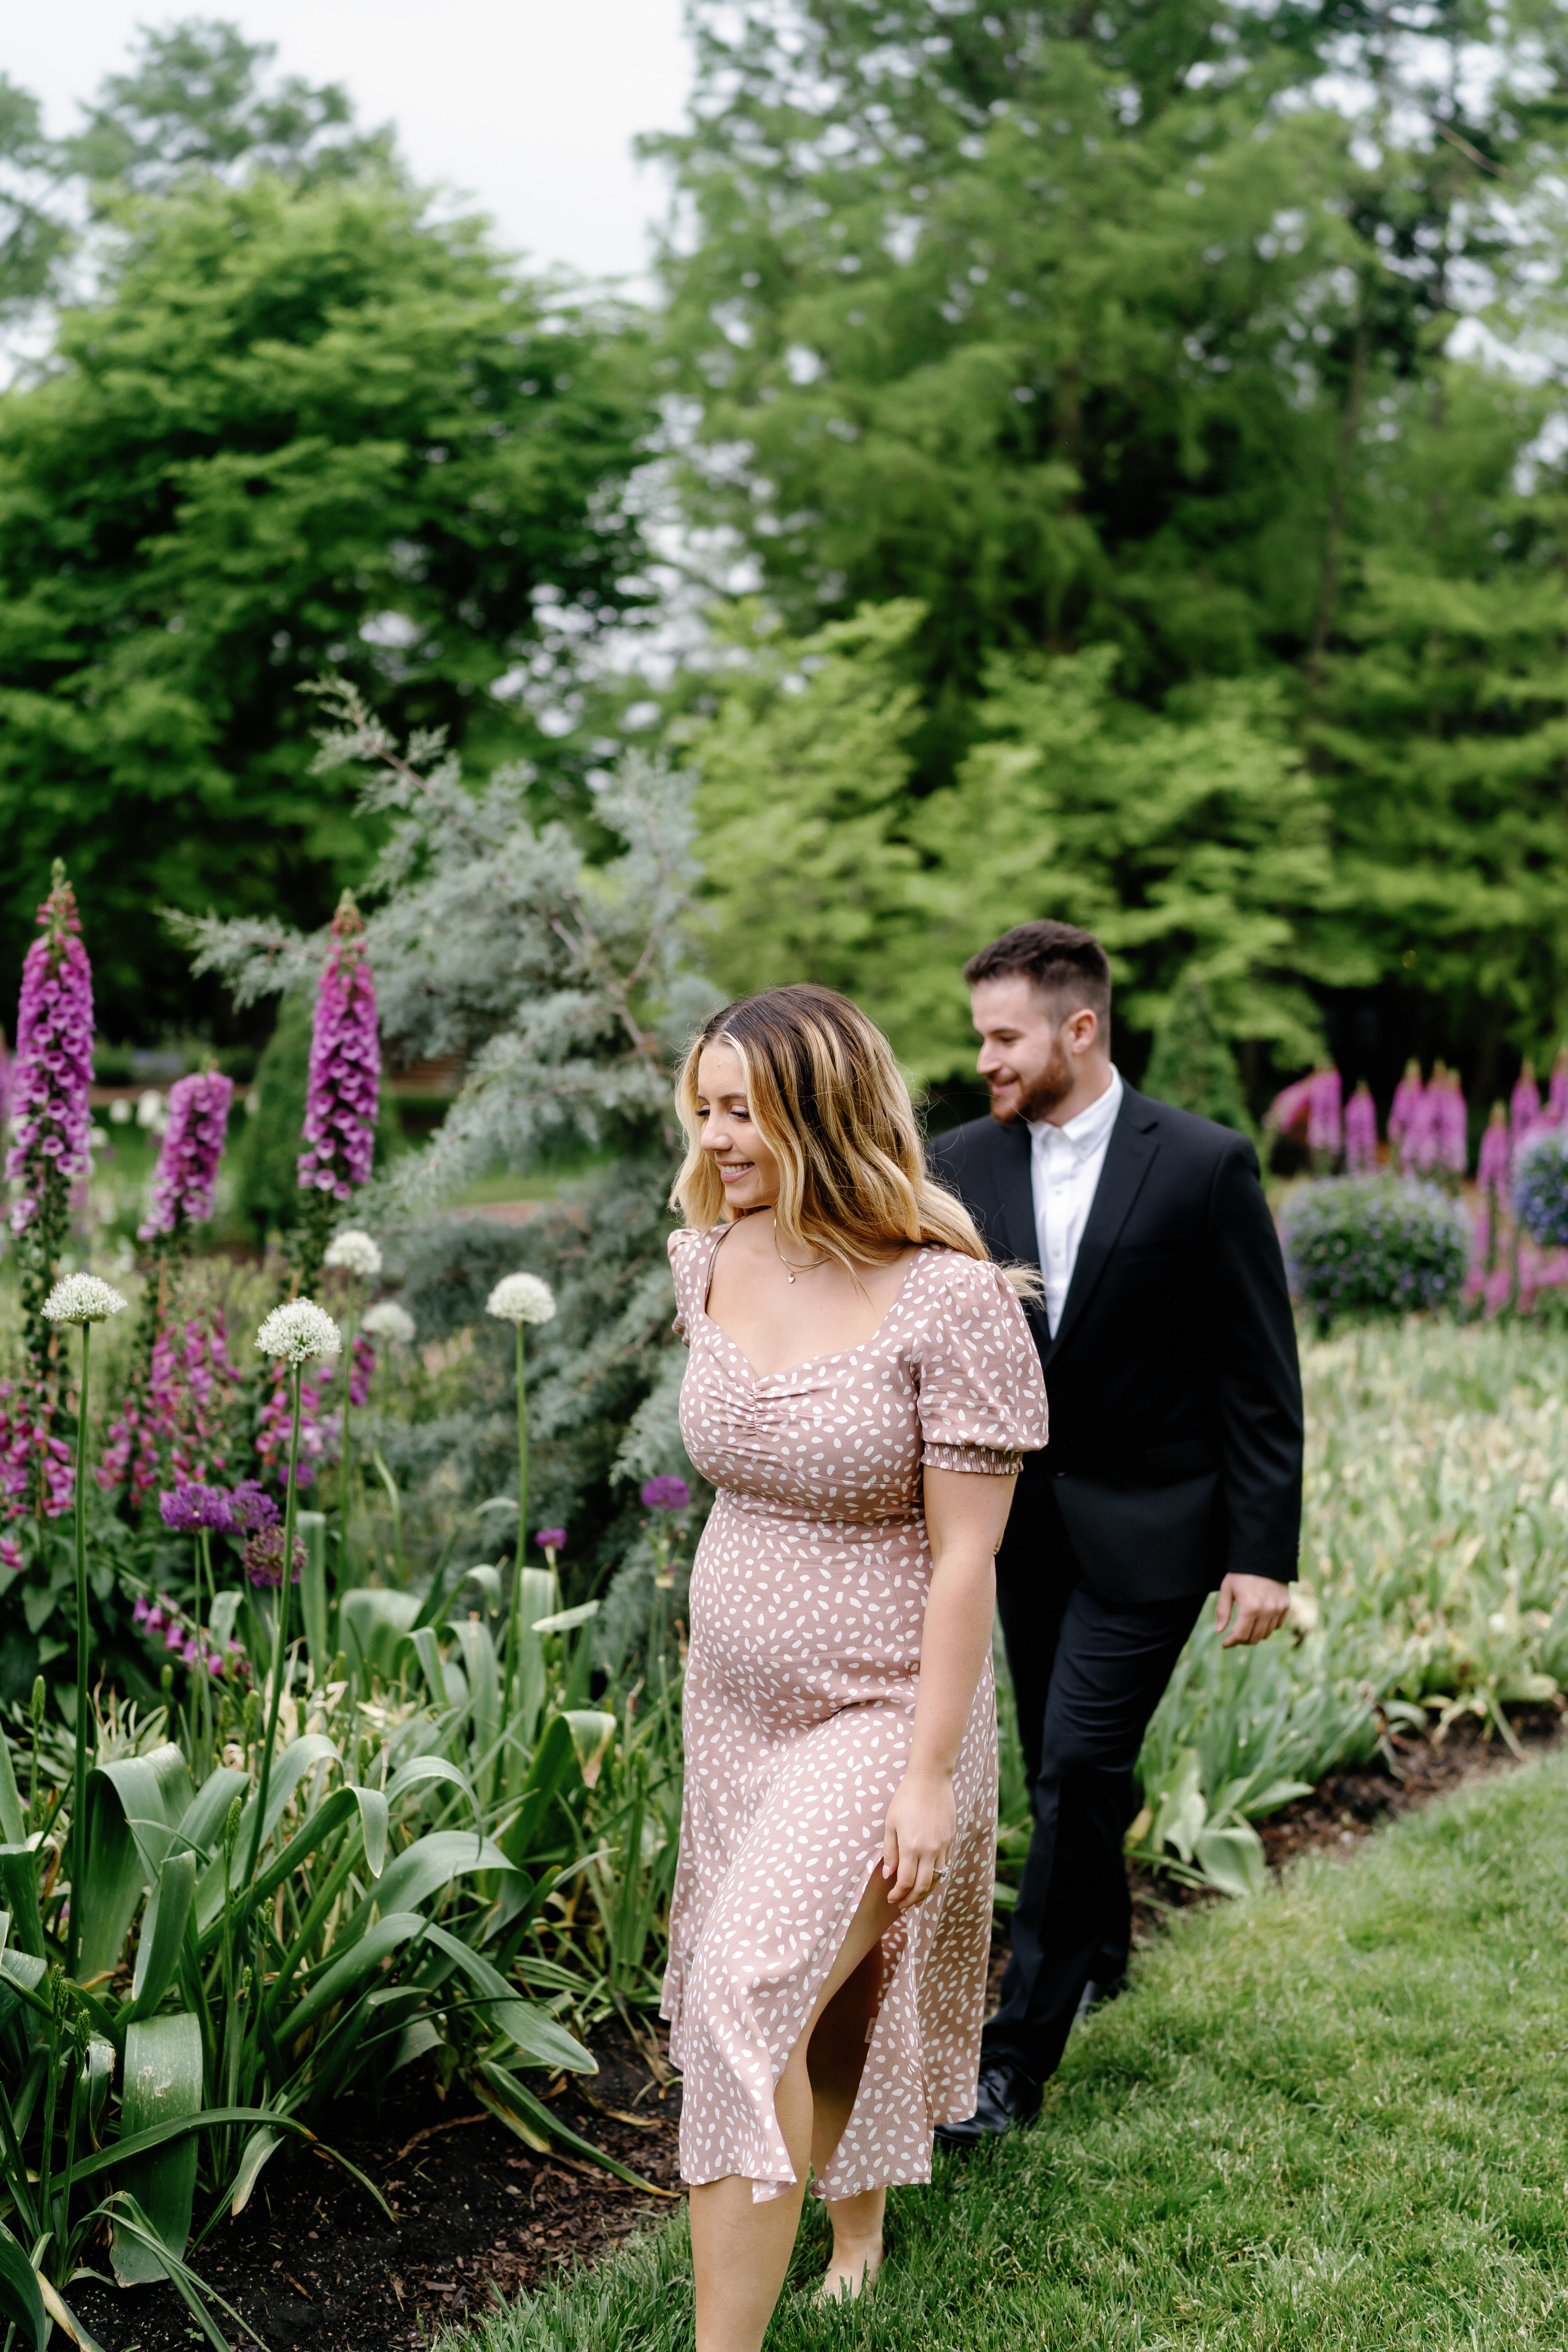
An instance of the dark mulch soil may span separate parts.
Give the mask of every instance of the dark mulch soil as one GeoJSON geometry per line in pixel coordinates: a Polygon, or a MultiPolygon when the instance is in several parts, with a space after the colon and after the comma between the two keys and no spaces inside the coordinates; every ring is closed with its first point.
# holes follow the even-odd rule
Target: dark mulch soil
{"type": "MultiPolygon", "coordinates": [[[[589,2260],[669,2210],[669,2200],[626,2189],[587,2161],[530,2151],[457,2089],[442,2102],[431,2069],[415,2066],[397,2078],[377,2114],[365,2102],[344,2105],[327,2137],[384,2190],[393,2221],[322,2156],[274,2157],[244,2215],[219,2222],[192,2266],[240,2312],[266,2347],[329,2352],[412,2352],[451,2323],[543,2282],[554,2268],[589,2260]]],[[[1308,1851],[1349,1853],[1383,1819],[1407,1811],[1478,1774],[1508,1767],[1515,1759],[1470,1721],[1454,1726],[1445,1741],[1392,1739],[1394,1760],[1332,1779],[1259,1827],[1272,1867],[1308,1851]]],[[[679,2087],[618,2027],[594,2037],[598,2075],[563,2081],[552,2100],[574,2128],[661,2189],[675,2189],[679,2087]]],[[[166,2288],[120,2291],[82,2282],[68,2297],[107,2352],[188,2352],[195,2335],[185,2306],[166,2288]]],[[[1215,1898],[1139,1869],[1131,1872],[1136,1942],[1157,1933],[1171,1910],[1215,1898]]],[[[1563,1717],[1545,1707],[1514,1716],[1515,1730],[1527,1750],[1563,1738],[1563,1717]]],[[[1008,1952],[1002,1925],[993,1943],[993,1996],[1008,1952]]],[[[230,2344],[248,2341],[227,2321],[230,2344]]]]}
{"type": "MultiPolygon", "coordinates": [[[[267,2347],[339,2352],[398,2352],[428,2343],[440,2327],[543,2282],[554,2268],[595,2255],[669,2210],[669,2200],[628,2189],[596,2166],[567,2155],[535,2155],[457,2087],[443,2103],[427,2063],[397,2077],[376,2116],[366,2102],[345,2103],[324,2137],[384,2191],[394,2221],[324,2157],[272,2158],[245,2213],[222,2221],[190,2261],[192,2269],[238,2311],[267,2347]]],[[[656,2081],[643,2055],[619,2027],[593,2037],[597,2075],[566,2080],[551,2102],[575,2130],[658,2188],[675,2189],[679,2084],[656,2081]]],[[[168,2287],[120,2290],[81,2282],[66,2297],[107,2352],[189,2352],[195,2337],[190,2312],[168,2287]]],[[[219,2323],[235,2347],[250,2340],[220,2314],[219,2323]]],[[[108,2271],[105,2250],[91,2263],[108,2271]]]]}

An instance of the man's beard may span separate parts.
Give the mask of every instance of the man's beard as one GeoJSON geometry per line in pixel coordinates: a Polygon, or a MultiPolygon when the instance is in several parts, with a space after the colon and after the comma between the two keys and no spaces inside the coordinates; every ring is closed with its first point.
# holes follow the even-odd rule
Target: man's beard
{"type": "Polygon", "coordinates": [[[1051,1059],[1028,1087],[1023,1089],[1016,1109],[999,1112],[993,1097],[992,1117],[1002,1124],[1037,1122],[1046,1118],[1070,1094],[1074,1081],[1066,1052],[1058,1038],[1051,1059]]]}

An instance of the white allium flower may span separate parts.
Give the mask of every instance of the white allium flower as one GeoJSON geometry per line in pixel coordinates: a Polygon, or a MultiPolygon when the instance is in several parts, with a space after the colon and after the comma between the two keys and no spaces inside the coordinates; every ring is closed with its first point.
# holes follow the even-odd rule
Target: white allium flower
{"type": "Polygon", "coordinates": [[[383,1262],[381,1250],[370,1234],[359,1229],[350,1229],[338,1234],[325,1249],[323,1263],[326,1267],[341,1269],[366,1279],[373,1279],[381,1273],[383,1262]]]}
{"type": "Polygon", "coordinates": [[[336,1357],[342,1347],[342,1332],[333,1318],[309,1298],[299,1298],[274,1308],[265,1319],[257,1336],[256,1346],[268,1358],[300,1364],[317,1359],[336,1357]]]}
{"type": "Polygon", "coordinates": [[[384,1299],[369,1307],[363,1319],[363,1328],[369,1335],[397,1344],[407,1345],[415,1339],[416,1327],[414,1318],[404,1307],[395,1300],[384,1299]]]}
{"type": "Polygon", "coordinates": [[[525,1272],[518,1272],[505,1277],[495,1286],[487,1302],[487,1312],[493,1317],[518,1324],[541,1324],[553,1318],[557,1308],[552,1290],[540,1277],[525,1272]]]}
{"type": "Polygon", "coordinates": [[[123,1297],[104,1280],[88,1274],[74,1274],[57,1282],[44,1304],[42,1313],[52,1322],[84,1324],[102,1322],[123,1309],[127,1303],[123,1297]]]}

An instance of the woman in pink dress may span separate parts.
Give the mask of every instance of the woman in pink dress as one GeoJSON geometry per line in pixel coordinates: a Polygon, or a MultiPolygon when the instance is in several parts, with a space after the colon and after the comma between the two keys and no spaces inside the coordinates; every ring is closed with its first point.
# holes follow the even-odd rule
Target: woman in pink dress
{"type": "Polygon", "coordinates": [[[886,2187],[929,2179],[932,2125],[973,2111],[989,1943],[996,1818],[996,1730],[990,1654],[994,1566],[1021,1453],[1046,1443],[1046,1405],[1037,1357],[1016,1297],[958,1202],[929,1180],[910,1098],[885,1040],[849,1002],[824,989],[794,986],[740,1002],[713,1018],[690,1053],[679,1088],[690,1148],[676,1192],[689,1225],[670,1241],[680,1331],[691,1350],[680,1402],[689,1455],[718,1494],[693,1569],[684,1718],[686,1790],[664,2005],[684,2084],[679,2161],[690,2191],[699,2352],[758,2352],[786,2272],[808,2176],[829,2206],[835,2245],[824,2291],[853,2295],[879,2266],[886,2187]]]}

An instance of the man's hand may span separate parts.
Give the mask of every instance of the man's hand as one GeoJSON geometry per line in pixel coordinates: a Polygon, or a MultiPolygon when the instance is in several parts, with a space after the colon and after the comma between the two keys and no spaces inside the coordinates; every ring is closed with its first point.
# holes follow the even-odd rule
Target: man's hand
{"type": "Polygon", "coordinates": [[[1276,1632],[1288,1617],[1289,1602],[1289,1587],[1275,1580],[1258,1576],[1226,1573],[1219,1590],[1215,1624],[1222,1634],[1229,1625],[1223,1647],[1259,1643],[1276,1632]]]}

